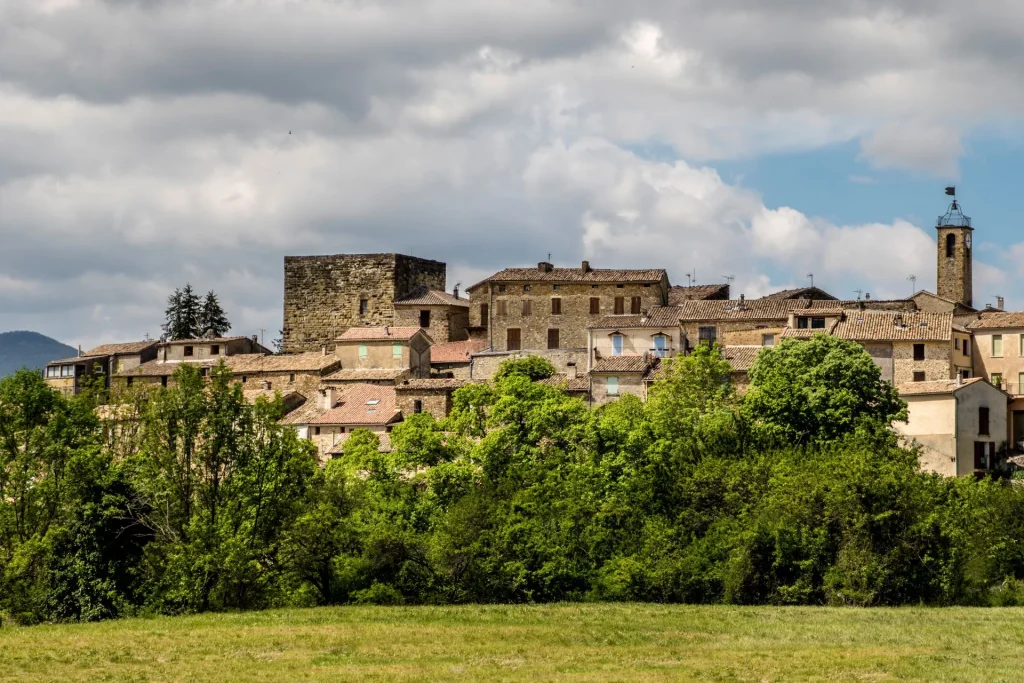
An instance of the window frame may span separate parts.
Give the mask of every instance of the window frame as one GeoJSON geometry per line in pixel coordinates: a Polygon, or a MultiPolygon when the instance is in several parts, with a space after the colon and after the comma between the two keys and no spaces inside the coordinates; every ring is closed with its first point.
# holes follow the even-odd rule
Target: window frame
{"type": "Polygon", "coordinates": [[[365,344],[359,344],[357,352],[360,359],[364,359],[368,357],[368,346],[365,344]]]}
{"type": "Polygon", "coordinates": [[[913,361],[918,362],[926,360],[926,345],[923,343],[913,343],[913,361]]]}
{"type": "Polygon", "coordinates": [[[925,371],[921,370],[914,370],[912,377],[912,381],[916,383],[918,382],[922,382],[926,381],[926,375],[925,371]]]}
{"type": "Polygon", "coordinates": [[[392,359],[402,359],[403,355],[403,345],[399,343],[392,343],[392,359]]]}
{"type": "Polygon", "coordinates": [[[194,357],[194,352],[195,350],[193,345],[183,345],[183,357],[194,357]]]}
{"type": "Polygon", "coordinates": [[[624,335],[619,333],[611,334],[612,352],[612,356],[620,356],[623,354],[624,342],[624,335]]]}
{"type": "Polygon", "coordinates": [[[616,296],[614,299],[613,315],[625,315],[625,296],[616,296]]]}
{"type": "Polygon", "coordinates": [[[599,315],[601,310],[601,301],[600,297],[590,297],[589,309],[590,315],[599,315]]]}
{"type": "Polygon", "coordinates": [[[762,334],[762,347],[775,347],[775,336],[774,332],[769,334],[762,334]]]}
{"type": "Polygon", "coordinates": [[[517,351],[522,350],[522,332],[521,328],[506,328],[506,351],[517,351]],[[516,341],[515,348],[513,348],[512,341],[512,333],[515,332],[516,341]]]}
{"type": "Polygon", "coordinates": [[[698,326],[698,345],[707,342],[709,346],[713,346],[717,341],[717,326],[712,325],[698,326]],[[711,331],[710,336],[705,332],[709,330],[711,331]]]}
{"type": "Polygon", "coordinates": [[[607,396],[620,396],[619,385],[619,376],[607,376],[605,381],[606,393],[607,396]]]}
{"type": "Polygon", "coordinates": [[[419,325],[421,329],[425,329],[430,327],[431,321],[431,309],[421,309],[419,312],[419,325]]]}
{"type": "Polygon", "coordinates": [[[369,298],[359,298],[359,315],[369,315],[369,298]]]}
{"type": "Polygon", "coordinates": [[[991,357],[996,358],[1004,358],[1003,334],[993,334],[991,337],[991,357]],[[996,353],[997,342],[998,344],[998,353],[996,353]]]}
{"type": "Polygon", "coordinates": [[[641,314],[642,308],[642,297],[638,296],[634,296],[630,298],[630,307],[631,315],[637,315],[641,314]]]}
{"type": "Polygon", "coordinates": [[[562,297],[551,297],[551,315],[562,315],[562,297]]]}
{"type": "Polygon", "coordinates": [[[532,299],[524,298],[521,303],[521,317],[527,317],[532,316],[532,299]]]}
{"type": "Polygon", "coordinates": [[[978,436],[990,436],[991,429],[990,420],[990,411],[988,406],[978,406],[978,436]]]}
{"type": "Polygon", "coordinates": [[[560,333],[559,328],[549,328],[547,332],[547,350],[556,350],[560,348],[560,333]],[[553,341],[555,345],[551,345],[553,341]]]}

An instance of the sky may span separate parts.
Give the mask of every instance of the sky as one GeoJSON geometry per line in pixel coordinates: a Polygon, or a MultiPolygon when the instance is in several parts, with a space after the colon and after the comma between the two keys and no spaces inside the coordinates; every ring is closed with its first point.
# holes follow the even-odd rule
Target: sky
{"type": "Polygon", "coordinates": [[[1007,0],[967,3],[957,0],[649,0],[393,0],[386,2],[315,0],[0,0],[0,330],[31,329],[82,346],[159,336],[167,295],[184,284],[218,293],[237,333],[274,339],[281,326],[284,255],[393,251],[446,261],[449,287],[470,284],[506,266],[589,261],[596,267],[665,267],[674,284],[724,282],[749,298],[811,282],[844,299],[860,289],[879,299],[935,287],[935,219],[948,208],[943,188],[953,184],[975,227],[975,305],[1006,297],[1008,307],[1024,307],[1019,194],[1024,143],[1024,4],[1007,0]]]}

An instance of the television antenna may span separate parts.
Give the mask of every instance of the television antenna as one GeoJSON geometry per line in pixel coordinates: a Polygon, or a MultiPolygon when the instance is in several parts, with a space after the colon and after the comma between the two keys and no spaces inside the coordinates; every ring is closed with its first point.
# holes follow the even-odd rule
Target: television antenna
{"type": "Polygon", "coordinates": [[[732,284],[735,279],[735,275],[723,275],[723,276],[727,282],[731,289],[732,284]]]}
{"type": "Polygon", "coordinates": [[[857,301],[861,300],[863,294],[863,290],[861,289],[854,289],[856,290],[852,290],[857,294],[857,301]]]}
{"type": "Polygon", "coordinates": [[[912,288],[912,295],[917,292],[916,287],[916,275],[912,274],[908,276],[907,280],[911,282],[912,288]]]}

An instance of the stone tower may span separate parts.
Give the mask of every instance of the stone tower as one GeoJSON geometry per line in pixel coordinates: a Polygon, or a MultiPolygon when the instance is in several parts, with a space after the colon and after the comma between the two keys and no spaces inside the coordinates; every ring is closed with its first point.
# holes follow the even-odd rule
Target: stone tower
{"type": "Polygon", "coordinates": [[[958,202],[954,199],[946,214],[938,218],[936,226],[938,242],[937,249],[937,294],[946,299],[972,307],[972,234],[971,219],[963,214],[958,202]]]}

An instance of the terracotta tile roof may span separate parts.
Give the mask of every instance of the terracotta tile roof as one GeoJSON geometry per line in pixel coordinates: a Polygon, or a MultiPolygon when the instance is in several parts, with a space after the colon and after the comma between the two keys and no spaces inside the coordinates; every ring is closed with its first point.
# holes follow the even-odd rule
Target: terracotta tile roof
{"type": "Polygon", "coordinates": [[[62,359],[54,360],[49,362],[48,365],[61,364],[68,364],[78,362],[83,362],[102,359],[107,357],[106,353],[101,355],[84,355],[62,359]]]}
{"type": "Polygon", "coordinates": [[[806,309],[811,302],[801,299],[786,299],[778,300],[762,298],[751,300],[707,300],[683,302],[678,308],[680,320],[685,322],[743,320],[786,320],[791,310],[806,309]]]}
{"type": "Polygon", "coordinates": [[[424,288],[418,288],[404,297],[395,301],[395,305],[442,306],[456,306],[468,308],[470,304],[467,299],[456,298],[454,295],[438,290],[431,290],[424,288]]]}
{"type": "Polygon", "coordinates": [[[489,344],[485,339],[478,341],[464,341],[436,344],[430,347],[430,363],[454,363],[469,362],[471,354],[480,352],[488,348],[489,344]]]}
{"type": "Polygon", "coordinates": [[[233,372],[237,373],[250,372],[323,372],[340,365],[340,361],[333,355],[324,355],[322,351],[283,355],[254,355],[228,356],[227,359],[230,363],[233,372]]]}
{"type": "Polygon", "coordinates": [[[585,374],[579,375],[575,378],[570,378],[566,375],[560,373],[546,379],[540,381],[543,384],[560,388],[569,393],[589,392],[590,388],[589,375],[585,374]]]}
{"type": "Polygon", "coordinates": [[[792,328],[787,326],[782,333],[782,338],[787,338],[808,339],[813,337],[817,334],[822,334],[831,335],[839,322],[834,320],[832,323],[827,325],[824,329],[819,328],[815,329],[811,328],[792,328]]]}
{"type": "Polygon", "coordinates": [[[619,356],[604,357],[596,361],[593,366],[591,372],[596,373],[608,373],[612,372],[627,373],[645,373],[648,369],[650,365],[650,361],[649,357],[643,356],[632,356],[625,355],[619,356]]]}
{"type": "Polygon", "coordinates": [[[1024,312],[987,311],[983,311],[970,317],[973,320],[966,326],[972,330],[985,329],[1014,328],[1019,328],[1024,327],[1024,312]]]}
{"type": "Polygon", "coordinates": [[[92,356],[124,354],[137,354],[156,346],[158,342],[155,340],[146,340],[144,341],[104,344],[89,350],[86,354],[92,356]]]}
{"type": "Polygon", "coordinates": [[[422,331],[426,335],[421,327],[395,327],[381,326],[379,327],[354,327],[350,328],[337,338],[336,341],[364,341],[387,340],[409,340],[422,331]]]}
{"type": "Polygon", "coordinates": [[[723,356],[732,366],[734,371],[739,372],[746,372],[751,368],[758,355],[763,349],[769,347],[753,346],[740,346],[727,346],[722,349],[723,356]]]}
{"type": "Polygon", "coordinates": [[[272,403],[280,393],[286,414],[290,413],[307,403],[308,399],[304,394],[295,391],[285,392],[281,392],[270,389],[243,389],[243,398],[249,403],[255,403],[260,397],[272,403]]]}
{"type": "Polygon", "coordinates": [[[986,382],[985,378],[975,377],[974,378],[964,379],[959,383],[954,379],[948,379],[920,382],[909,383],[898,385],[897,389],[900,395],[906,396],[936,394],[951,394],[975,383],[980,382],[986,382]]]}
{"type": "Polygon", "coordinates": [[[617,315],[605,316],[597,320],[595,324],[591,325],[589,329],[615,329],[638,328],[657,328],[678,327],[682,308],[678,306],[659,306],[651,309],[646,317],[639,315],[617,315]]]}
{"type": "Polygon", "coordinates": [[[358,384],[344,387],[333,408],[324,412],[308,424],[316,425],[386,425],[401,417],[396,401],[395,387],[369,384],[358,384]]]}
{"type": "MultiPolygon", "coordinates": [[[[344,446],[348,439],[352,437],[352,432],[336,435],[337,441],[328,452],[329,455],[342,455],[344,446]]],[[[378,452],[390,452],[393,450],[389,433],[385,432],[373,432],[379,438],[379,443],[378,452]]]]}
{"type": "Polygon", "coordinates": [[[818,287],[804,287],[798,288],[783,290],[761,297],[763,299],[775,300],[796,299],[827,300],[836,300],[836,298],[818,287]]]}
{"type": "Polygon", "coordinates": [[[844,318],[835,327],[832,333],[837,337],[857,341],[950,341],[952,337],[952,313],[864,311],[853,310],[845,313],[844,318]]]}
{"type": "Polygon", "coordinates": [[[471,286],[467,291],[475,289],[488,282],[497,282],[501,283],[514,282],[532,283],[531,282],[612,284],[617,283],[657,283],[667,276],[665,269],[590,269],[585,271],[581,268],[553,268],[548,271],[535,268],[507,268],[471,286]]]}
{"type": "Polygon", "coordinates": [[[324,403],[323,397],[318,393],[312,396],[301,406],[295,410],[289,413],[280,421],[282,424],[301,425],[308,425],[327,412],[323,405],[324,403]]]}
{"type": "Polygon", "coordinates": [[[710,285],[674,286],[670,287],[668,297],[668,302],[670,306],[675,306],[684,301],[691,300],[698,300],[717,299],[728,300],[730,293],[730,286],[727,284],[708,284],[710,285]]]}
{"type": "Polygon", "coordinates": [[[135,377],[144,376],[170,376],[180,367],[185,365],[203,368],[211,368],[217,365],[222,359],[228,368],[232,369],[239,364],[249,364],[255,359],[264,358],[263,354],[238,354],[238,355],[194,361],[167,361],[155,360],[144,363],[136,367],[116,374],[116,376],[123,377],[131,376],[135,377]]]}
{"type": "Polygon", "coordinates": [[[474,382],[469,380],[453,378],[429,378],[427,379],[411,379],[395,386],[395,391],[449,390],[455,390],[474,382]]]}
{"type": "Polygon", "coordinates": [[[186,339],[170,340],[164,343],[171,345],[184,344],[220,343],[224,343],[233,341],[244,340],[251,341],[250,337],[242,336],[233,336],[231,337],[216,337],[204,338],[186,339]]]}
{"type": "Polygon", "coordinates": [[[411,371],[406,368],[390,368],[348,369],[342,368],[328,375],[321,380],[326,383],[333,382],[387,381],[395,381],[411,371]]]}

